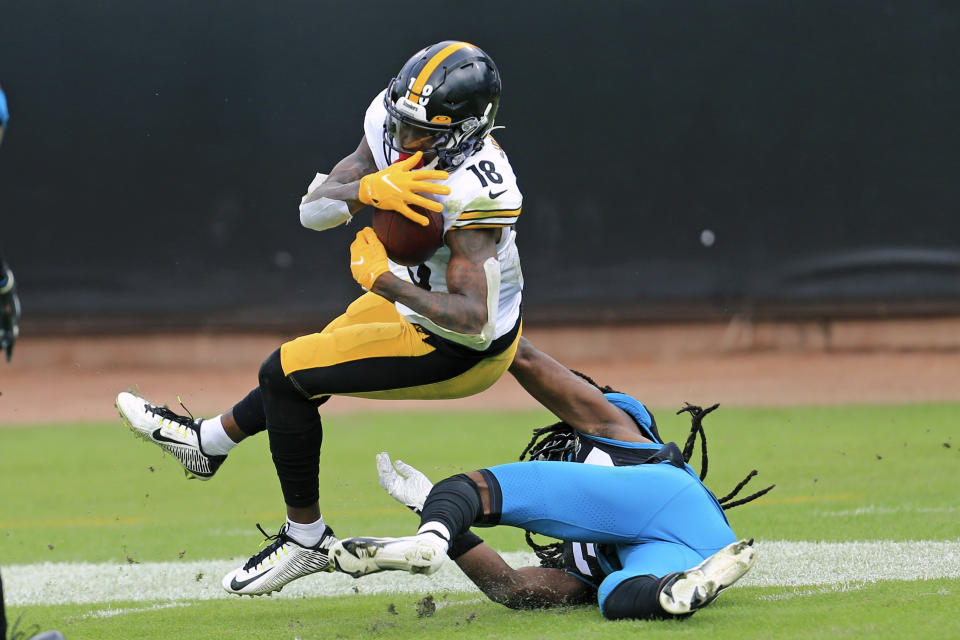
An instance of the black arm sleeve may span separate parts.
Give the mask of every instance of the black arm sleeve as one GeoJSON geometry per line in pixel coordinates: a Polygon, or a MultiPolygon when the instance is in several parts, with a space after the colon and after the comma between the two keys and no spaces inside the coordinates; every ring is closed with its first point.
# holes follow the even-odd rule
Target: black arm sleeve
{"type": "Polygon", "coordinates": [[[447,554],[449,559],[455,560],[478,545],[483,543],[484,540],[469,530],[464,533],[454,537],[451,541],[447,554]]]}

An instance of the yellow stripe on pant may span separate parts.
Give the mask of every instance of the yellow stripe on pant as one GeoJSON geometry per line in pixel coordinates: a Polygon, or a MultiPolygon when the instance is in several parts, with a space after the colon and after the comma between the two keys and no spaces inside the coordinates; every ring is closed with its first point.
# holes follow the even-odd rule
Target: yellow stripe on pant
{"type": "Polygon", "coordinates": [[[328,395],[344,395],[377,399],[447,399],[473,395],[491,386],[509,368],[516,351],[520,333],[506,350],[481,360],[473,360],[439,352],[425,341],[429,336],[421,328],[406,321],[388,300],[368,292],[353,302],[344,313],[320,332],[298,338],[281,346],[281,363],[284,371],[303,392],[313,397],[328,395]]]}

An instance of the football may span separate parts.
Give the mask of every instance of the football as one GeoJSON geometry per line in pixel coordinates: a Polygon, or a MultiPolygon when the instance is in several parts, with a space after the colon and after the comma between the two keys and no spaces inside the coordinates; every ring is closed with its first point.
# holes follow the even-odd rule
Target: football
{"type": "Polygon", "coordinates": [[[443,217],[441,213],[434,212],[418,206],[410,205],[414,211],[428,217],[430,223],[426,226],[422,226],[408,219],[398,212],[385,210],[376,210],[373,215],[373,229],[385,248],[389,258],[396,263],[407,266],[416,266],[428,260],[443,243],[443,217]]]}

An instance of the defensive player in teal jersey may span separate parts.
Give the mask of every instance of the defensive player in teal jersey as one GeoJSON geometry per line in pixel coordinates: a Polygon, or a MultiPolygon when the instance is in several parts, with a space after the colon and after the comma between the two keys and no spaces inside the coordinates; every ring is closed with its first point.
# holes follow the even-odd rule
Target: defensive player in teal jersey
{"type": "Polygon", "coordinates": [[[760,496],[770,488],[737,502],[730,501],[740,489],[718,501],[688,464],[697,432],[702,434],[701,418],[713,408],[686,407],[695,422],[683,452],[675,443],[662,443],[651,413],[635,398],[588,384],[523,340],[511,371],[526,388],[564,421],[541,430],[524,452],[532,461],[508,464],[450,477],[433,486],[422,473],[398,460],[395,468],[386,453],[377,456],[381,484],[397,500],[422,514],[418,535],[401,538],[350,538],[339,541],[330,550],[337,568],[356,577],[390,568],[432,574],[448,556],[492,599],[517,609],[597,602],[604,616],[611,619],[684,616],[707,605],[748,571],[756,556],[751,541],[736,541],[723,510],[760,496]],[[468,527],[508,525],[559,538],[564,542],[546,546],[534,545],[543,566],[512,569],[468,527]]]}

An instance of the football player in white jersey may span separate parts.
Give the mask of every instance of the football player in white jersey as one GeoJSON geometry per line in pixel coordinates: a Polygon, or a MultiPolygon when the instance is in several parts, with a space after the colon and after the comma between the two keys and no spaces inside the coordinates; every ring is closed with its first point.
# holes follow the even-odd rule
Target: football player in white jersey
{"type": "Polygon", "coordinates": [[[490,387],[510,366],[520,340],[522,279],[513,226],[521,212],[522,198],[507,156],[491,136],[502,90],[499,72],[488,54],[468,42],[442,41],[415,54],[367,109],[360,146],[325,175],[317,175],[300,205],[300,220],[308,229],[323,230],[348,222],[366,204],[426,223],[411,205],[443,213],[443,245],[427,262],[412,269],[390,262],[382,244],[369,226],[360,230],[351,246],[351,272],[366,291],[322,331],[285,343],[264,362],[259,372],[259,386],[228,411],[205,421],[184,417],[130,393],[120,393],[116,404],[130,429],[176,457],[190,476],[208,480],[221,466],[230,450],[243,439],[266,429],[287,510],[287,520],[267,546],[222,579],[225,590],[242,595],[265,595],[304,575],[329,570],[328,549],[337,539],[320,514],[318,473],[323,427],[316,408],[334,394],[387,399],[437,399],[469,396],[490,387]]]}

